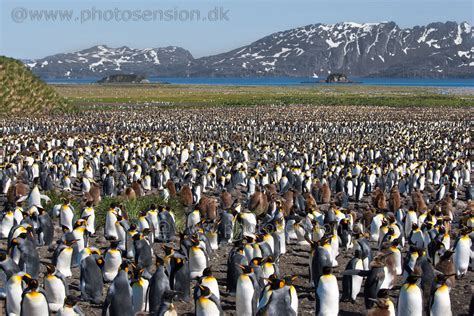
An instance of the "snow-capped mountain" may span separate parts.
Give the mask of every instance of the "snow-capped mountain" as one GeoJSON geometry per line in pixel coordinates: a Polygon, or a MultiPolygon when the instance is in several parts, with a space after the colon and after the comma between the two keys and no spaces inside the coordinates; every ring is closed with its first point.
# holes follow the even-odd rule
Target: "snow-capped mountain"
{"type": "Polygon", "coordinates": [[[38,60],[26,62],[34,72],[43,77],[98,77],[118,73],[130,73],[161,76],[285,76],[326,77],[329,73],[341,72],[351,76],[433,77],[474,77],[474,51],[470,25],[465,22],[459,24],[455,22],[433,23],[428,25],[402,29],[393,22],[371,23],[362,24],[347,22],[333,24],[315,24],[275,33],[254,42],[246,46],[221,54],[194,59],[190,53],[182,48],[172,47],[153,49],[109,48],[105,46],[96,46],[81,52],[55,55],[38,60]]]}
{"type": "Polygon", "coordinates": [[[50,78],[55,78],[68,77],[72,78],[89,77],[102,77],[113,74],[126,73],[134,73],[138,74],[151,75],[159,73],[165,73],[171,75],[182,72],[193,58],[189,51],[182,48],[173,46],[162,48],[135,49],[125,46],[117,48],[111,48],[104,45],[99,45],[78,52],[52,55],[39,60],[29,60],[25,62],[32,70],[35,73],[41,77],[50,78]]]}

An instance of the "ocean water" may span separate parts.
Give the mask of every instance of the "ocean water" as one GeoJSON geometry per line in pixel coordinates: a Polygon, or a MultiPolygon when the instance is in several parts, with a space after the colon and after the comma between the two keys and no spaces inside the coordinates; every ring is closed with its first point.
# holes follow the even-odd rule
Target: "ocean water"
{"type": "MultiPolygon", "coordinates": [[[[190,78],[182,77],[150,77],[149,80],[152,83],[166,82],[172,84],[219,85],[244,86],[292,86],[315,85],[326,85],[328,84],[318,82],[318,79],[299,77],[228,77],[224,78],[204,77],[194,77],[190,78]]],[[[474,88],[474,79],[437,79],[415,78],[350,78],[356,84],[380,86],[400,86],[439,87],[474,88]]],[[[84,78],[82,79],[45,79],[46,82],[54,84],[89,84],[94,83],[101,78],[84,78]]]]}

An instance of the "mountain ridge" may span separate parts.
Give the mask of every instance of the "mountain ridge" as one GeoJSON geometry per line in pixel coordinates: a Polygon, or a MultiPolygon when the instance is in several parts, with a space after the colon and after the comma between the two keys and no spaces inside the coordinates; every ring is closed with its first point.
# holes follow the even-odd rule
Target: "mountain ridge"
{"type": "Polygon", "coordinates": [[[176,77],[187,76],[231,77],[262,76],[324,77],[331,73],[337,72],[359,77],[370,76],[393,77],[472,77],[474,72],[472,29],[468,22],[449,22],[436,22],[410,28],[401,28],[394,22],[367,23],[341,22],[333,24],[316,23],[273,33],[251,43],[229,51],[213,55],[196,58],[186,49],[175,46],[156,48],[134,49],[127,46],[112,48],[105,45],[97,45],[77,52],[57,54],[25,62],[33,72],[43,78],[71,78],[100,77],[120,73],[131,73],[148,76],[176,77]]]}

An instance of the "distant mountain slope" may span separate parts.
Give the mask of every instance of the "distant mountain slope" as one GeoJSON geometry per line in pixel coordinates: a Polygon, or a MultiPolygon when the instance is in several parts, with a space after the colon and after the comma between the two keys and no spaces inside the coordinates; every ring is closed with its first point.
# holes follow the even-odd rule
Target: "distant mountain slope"
{"type": "Polygon", "coordinates": [[[64,100],[50,87],[37,77],[19,61],[11,58],[0,56],[0,85],[2,88],[0,94],[0,113],[18,113],[16,114],[30,113],[47,112],[64,108],[64,100]]]}
{"type": "Polygon", "coordinates": [[[272,34],[243,47],[225,53],[194,59],[190,53],[182,48],[174,47],[152,49],[110,48],[103,46],[96,46],[76,53],[60,54],[33,61],[26,61],[34,72],[43,77],[100,77],[116,73],[132,73],[150,76],[318,76],[326,77],[331,72],[345,73],[351,76],[426,77],[474,77],[473,44],[470,25],[465,22],[459,24],[455,22],[434,23],[424,26],[402,29],[393,22],[359,24],[348,22],[333,24],[314,24],[272,34]]]}
{"type": "Polygon", "coordinates": [[[111,48],[104,45],[99,45],[77,52],[52,55],[42,59],[26,61],[26,64],[38,75],[42,77],[58,78],[77,77],[103,77],[108,75],[124,73],[131,73],[143,75],[150,75],[161,73],[168,75],[177,75],[185,69],[193,58],[189,52],[179,47],[153,48],[147,49],[135,49],[124,46],[117,48],[111,48]]]}

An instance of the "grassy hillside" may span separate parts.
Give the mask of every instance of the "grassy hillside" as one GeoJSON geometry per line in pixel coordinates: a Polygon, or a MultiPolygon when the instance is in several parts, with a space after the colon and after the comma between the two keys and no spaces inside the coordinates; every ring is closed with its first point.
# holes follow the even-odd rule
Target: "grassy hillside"
{"type": "Polygon", "coordinates": [[[27,113],[43,113],[57,110],[61,110],[65,108],[65,104],[64,99],[57,94],[55,90],[46,84],[37,77],[21,62],[11,58],[0,56],[0,113],[22,114],[27,113]]]}

